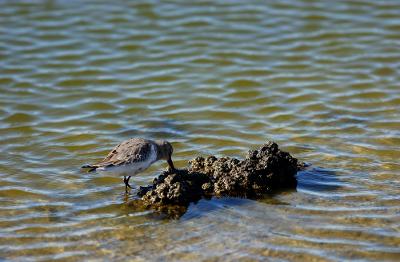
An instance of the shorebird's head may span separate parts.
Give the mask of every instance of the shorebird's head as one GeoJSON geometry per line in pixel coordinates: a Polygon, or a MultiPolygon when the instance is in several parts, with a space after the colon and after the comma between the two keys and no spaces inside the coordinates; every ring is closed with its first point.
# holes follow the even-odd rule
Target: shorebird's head
{"type": "Polygon", "coordinates": [[[159,141],[156,141],[156,142],[158,149],[158,159],[167,160],[171,159],[172,154],[173,152],[173,148],[171,144],[167,141],[163,140],[159,141]]]}
{"type": "Polygon", "coordinates": [[[167,141],[163,140],[159,141],[156,141],[158,151],[157,154],[158,154],[157,159],[160,160],[167,160],[168,163],[171,169],[173,170],[175,169],[173,164],[172,159],[173,148],[171,144],[167,141]]]}

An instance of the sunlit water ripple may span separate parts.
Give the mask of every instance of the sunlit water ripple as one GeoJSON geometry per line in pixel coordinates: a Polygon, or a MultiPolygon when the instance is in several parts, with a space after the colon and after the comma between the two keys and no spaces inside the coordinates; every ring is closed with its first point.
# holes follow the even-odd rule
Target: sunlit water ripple
{"type": "MultiPolygon", "coordinates": [[[[400,51],[400,3],[396,1],[284,1],[197,1],[193,2],[125,1],[0,1],[0,149],[0,259],[36,260],[45,259],[102,259],[125,260],[129,258],[144,260],[162,258],[173,260],[311,260],[400,260],[400,244],[400,93],[399,89],[400,51]],[[127,203],[121,178],[81,173],[78,166],[98,160],[116,143],[133,136],[168,139],[174,143],[176,166],[185,166],[187,161],[197,155],[215,154],[242,157],[249,148],[254,148],[267,140],[274,140],[299,159],[311,164],[311,168],[298,173],[298,189],[275,193],[260,200],[232,199],[203,200],[191,206],[180,219],[170,219],[148,210],[135,210],[127,203]]],[[[148,184],[165,164],[160,162],[133,181],[137,186],[148,184]]]]}

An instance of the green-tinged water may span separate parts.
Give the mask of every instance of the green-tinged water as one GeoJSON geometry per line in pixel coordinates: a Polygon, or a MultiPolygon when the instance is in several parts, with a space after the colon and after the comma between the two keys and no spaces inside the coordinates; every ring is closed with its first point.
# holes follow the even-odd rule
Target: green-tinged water
{"type": "MultiPolygon", "coordinates": [[[[48,1],[0,1],[0,259],[13,260],[111,260],[222,260],[226,261],[281,260],[400,260],[400,1],[299,1],[295,0],[273,1],[48,1]],[[170,140],[175,147],[174,159],[178,167],[184,167],[188,160],[198,155],[212,154],[242,157],[249,148],[255,148],[267,140],[273,140],[296,157],[312,165],[311,169],[298,173],[298,189],[280,192],[257,201],[236,198],[204,200],[192,205],[180,219],[170,219],[151,211],[137,211],[127,205],[121,177],[81,173],[79,166],[101,159],[114,145],[131,137],[141,137],[170,140]]],[[[159,162],[141,175],[130,180],[137,186],[148,184],[167,164],[159,162]]]]}

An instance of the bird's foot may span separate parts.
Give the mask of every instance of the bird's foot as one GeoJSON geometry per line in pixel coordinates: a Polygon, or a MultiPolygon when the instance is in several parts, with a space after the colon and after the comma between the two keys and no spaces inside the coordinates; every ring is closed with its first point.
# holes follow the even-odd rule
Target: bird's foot
{"type": "Polygon", "coordinates": [[[127,179],[124,175],[124,181],[123,179],[125,186],[125,190],[127,194],[129,192],[128,188],[131,189],[132,189],[132,188],[129,183],[129,179],[132,177],[130,176],[129,175],[127,179]]]}

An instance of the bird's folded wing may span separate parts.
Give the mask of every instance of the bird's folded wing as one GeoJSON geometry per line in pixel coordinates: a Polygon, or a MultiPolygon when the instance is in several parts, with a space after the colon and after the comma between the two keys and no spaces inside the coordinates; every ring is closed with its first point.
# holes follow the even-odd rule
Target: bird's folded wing
{"type": "Polygon", "coordinates": [[[141,162],[147,160],[148,156],[152,151],[151,144],[144,141],[142,142],[128,140],[118,145],[100,162],[94,165],[95,166],[99,167],[116,166],[135,163],[136,162],[141,162]]]}

